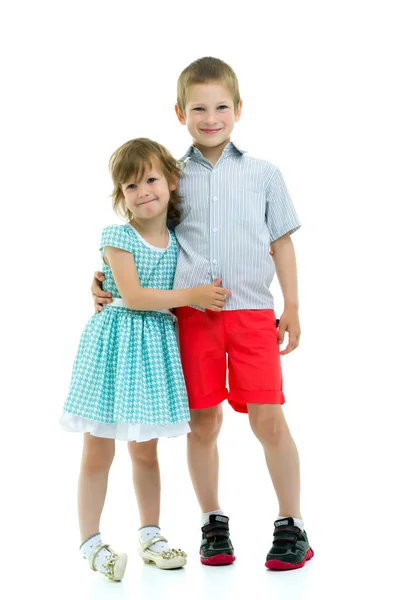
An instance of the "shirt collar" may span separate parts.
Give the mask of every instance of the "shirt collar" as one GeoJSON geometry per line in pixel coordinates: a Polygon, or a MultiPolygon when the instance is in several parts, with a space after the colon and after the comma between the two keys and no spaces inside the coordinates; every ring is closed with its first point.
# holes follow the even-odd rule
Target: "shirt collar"
{"type": "MultiPolygon", "coordinates": [[[[229,142],[224,149],[221,156],[225,155],[227,156],[232,155],[236,153],[243,155],[246,151],[239,148],[239,146],[234,142],[229,142]]],[[[185,154],[180,160],[184,161],[189,158],[196,157],[204,160],[203,154],[195,146],[191,145],[185,154]]]]}

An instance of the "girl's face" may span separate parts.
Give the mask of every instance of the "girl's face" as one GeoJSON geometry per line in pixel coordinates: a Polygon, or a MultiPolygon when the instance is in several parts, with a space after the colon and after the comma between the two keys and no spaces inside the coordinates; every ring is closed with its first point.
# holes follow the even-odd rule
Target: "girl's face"
{"type": "Polygon", "coordinates": [[[147,167],[142,178],[139,182],[133,176],[122,184],[122,192],[127,206],[136,220],[148,220],[165,215],[166,219],[169,200],[170,198],[170,191],[176,189],[176,185],[169,186],[167,181],[161,170],[153,164],[149,170],[147,167]]]}

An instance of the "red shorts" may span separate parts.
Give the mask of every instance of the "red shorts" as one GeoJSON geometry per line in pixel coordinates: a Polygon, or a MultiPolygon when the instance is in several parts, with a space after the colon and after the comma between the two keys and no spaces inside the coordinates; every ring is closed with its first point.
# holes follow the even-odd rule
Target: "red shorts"
{"type": "Polygon", "coordinates": [[[214,406],[226,399],[237,412],[248,413],[247,404],[283,404],[285,400],[282,390],[282,378],[276,320],[274,310],[238,310],[217,312],[209,311],[204,312],[188,307],[175,309],[178,319],[180,348],[182,364],[191,409],[202,409],[214,406]],[[227,367],[228,369],[229,392],[227,388],[227,367]]]}

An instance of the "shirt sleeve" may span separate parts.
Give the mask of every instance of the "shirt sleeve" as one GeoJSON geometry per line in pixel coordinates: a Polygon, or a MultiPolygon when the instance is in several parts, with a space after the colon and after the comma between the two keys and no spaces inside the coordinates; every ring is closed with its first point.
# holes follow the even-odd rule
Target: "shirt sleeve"
{"type": "Polygon", "coordinates": [[[106,246],[110,246],[122,249],[127,251],[133,253],[133,245],[131,236],[129,232],[125,226],[117,225],[112,225],[103,229],[101,237],[101,242],[100,247],[101,255],[103,256],[104,249],[106,246]]]}
{"type": "Polygon", "coordinates": [[[279,169],[276,168],[266,187],[266,214],[265,214],[267,226],[270,233],[270,241],[271,243],[288,233],[293,234],[301,225],[285,183],[281,173],[279,169]]]}

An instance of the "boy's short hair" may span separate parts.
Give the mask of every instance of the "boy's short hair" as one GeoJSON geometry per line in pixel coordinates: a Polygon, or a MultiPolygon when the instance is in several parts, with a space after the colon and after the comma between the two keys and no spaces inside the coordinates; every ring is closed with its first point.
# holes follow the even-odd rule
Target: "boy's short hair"
{"type": "Polygon", "coordinates": [[[187,94],[189,89],[192,85],[201,83],[220,82],[226,84],[233,98],[235,112],[240,104],[240,96],[238,80],[236,75],[232,68],[222,60],[212,57],[203,57],[193,62],[183,70],[178,80],[177,91],[177,103],[180,111],[184,114],[187,101],[187,94]]]}
{"type": "MultiPolygon", "coordinates": [[[[112,203],[115,213],[130,221],[133,217],[126,205],[121,186],[132,177],[142,179],[146,168],[159,168],[164,175],[169,185],[178,184],[178,180],[181,173],[178,163],[164,146],[147,138],[136,138],[125,143],[114,152],[109,161],[109,167],[114,185],[112,196],[112,203]]],[[[170,198],[167,215],[168,224],[173,226],[179,223],[181,214],[180,205],[182,199],[176,189],[170,192],[170,198]]]]}

